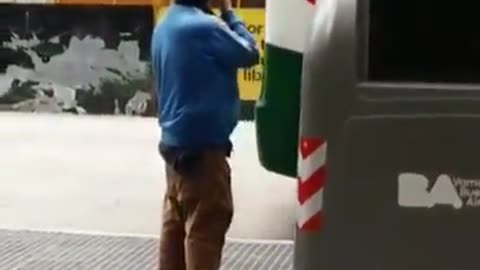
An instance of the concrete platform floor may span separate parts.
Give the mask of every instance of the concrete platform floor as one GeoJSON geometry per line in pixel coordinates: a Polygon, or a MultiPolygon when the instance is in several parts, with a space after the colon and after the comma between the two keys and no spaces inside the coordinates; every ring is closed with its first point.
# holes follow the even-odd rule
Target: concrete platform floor
{"type": "MultiPolygon", "coordinates": [[[[0,270],[143,270],[156,270],[158,258],[158,239],[147,237],[129,237],[52,233],[41,232],[0,230],[0,270]]],[[[292,244],[286,242],[258,242],[228,241],[224,250],[224,254],[222,270],[292,270],[292,244]]]]}

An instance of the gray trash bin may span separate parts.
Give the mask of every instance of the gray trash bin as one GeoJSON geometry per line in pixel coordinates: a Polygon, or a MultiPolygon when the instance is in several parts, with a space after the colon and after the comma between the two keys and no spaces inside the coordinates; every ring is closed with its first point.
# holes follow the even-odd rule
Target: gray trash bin
{"type": "Polygon", "coordinates": [[[301,218],[295,241],[295,270],[456,270],[479,269],[477,245],[480,241],[480,84],[480,31],[476,9],[471,2],[458,3],[450,1],[318,0],[318,9],[304,61],[301,98],[300,142],[329,144],[321,159],[325,167],[320,178],[312,176],[312,169],[321,167],[307,158],[311,148],[299,161],[300,186],[311,177],[321,184],[320,200],[312,204],[303,203],[299,211],[301,218]],[[307,223],[314,213],[316,226],[307,223]]]}

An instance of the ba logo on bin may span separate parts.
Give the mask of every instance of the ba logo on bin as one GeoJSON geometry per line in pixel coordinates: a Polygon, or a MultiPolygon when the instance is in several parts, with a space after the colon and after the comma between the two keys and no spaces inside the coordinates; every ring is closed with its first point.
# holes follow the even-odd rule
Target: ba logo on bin
{"type": "Polygon", "coordinates": [[[445,205],[449,205],[456,209],[460,209],[464,207],[480,207],[480,179],[465,179],[445,174],[439,175],[432,184],[425,175],[414,173],[401,173],[398,177],[398,202],[401,207],[431,208],[435,206],[445,205]]]}

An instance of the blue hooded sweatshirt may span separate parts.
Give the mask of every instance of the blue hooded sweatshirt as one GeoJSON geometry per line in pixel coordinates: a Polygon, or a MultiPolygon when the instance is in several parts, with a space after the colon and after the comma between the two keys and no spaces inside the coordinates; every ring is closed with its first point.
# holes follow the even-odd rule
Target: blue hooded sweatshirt
{"type": "Polygon", "coordinates": [[[221,17],[211,15],[196,7],[177,4],[173,4],[155,27],[152,42],[152,68],[155,79],[158,109],[158,119],[162,132],[161,142],[166,146],[185,148],[201,148],[213,146],[224,146],[230,142],[230,136],[237,124],[239,114],[240,104],[237,80],[237,68],[255,66],[259,61],[259,53],[254,39],[245,26],[232,11],[224,12],[221,17]]]}

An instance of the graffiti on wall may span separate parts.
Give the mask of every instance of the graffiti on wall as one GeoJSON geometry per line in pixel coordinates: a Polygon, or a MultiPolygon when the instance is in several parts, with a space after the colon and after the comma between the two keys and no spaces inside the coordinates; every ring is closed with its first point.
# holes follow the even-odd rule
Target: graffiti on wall
{"type": "Polygon", "coordinates": [[[149,66],[149,53],[150,39],[154,20],[151,7],[131,6],[18,5],[0,5],[0,110],[31,112],[45,112],[58,113],[65,112],[83,114],[112,114],[153,115],[153,102],[151,94],[151,82],[149,66]]]}
{"type": "MultiPolygon", "coordinates": [[[[163,9],[159,12],[149,5],[122,6],[117,5],[73,4],[69,2],[79,3],[86,0],[63,0],[69,4],[40,4],[36,5],[14,4],[0,4],[0,111],[42,112],[86,114],[117,114],[151,116],[155,115],[155,101],[152,92],[152,83],[149,66],[150,40],[155,21],[154,14],[161,16],[163,9]]],[[[239,71],[238,76],[240,94],[242,101],[241,116],[242,120],[252,120],[254,103],[260,91],[263,68],[260,64],[253,68],[239,71]]],[[[264,31],[264,0],[239,0],[235,2],[239,14],[246,23],[249,30],[257,40],[259,47],[263,47],[264,31]]]]}

